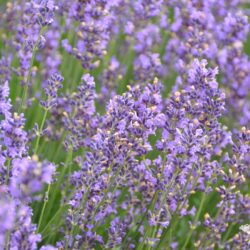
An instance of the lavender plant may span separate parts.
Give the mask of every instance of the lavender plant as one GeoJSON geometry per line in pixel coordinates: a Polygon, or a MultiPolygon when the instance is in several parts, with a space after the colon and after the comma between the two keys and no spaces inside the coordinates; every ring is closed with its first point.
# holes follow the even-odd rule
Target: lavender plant
{"type": "Polygon", "coordinates": [[[249,191],[250,163],[250,115],[249,20],[250,6],[247,1],[155,0],[66,0],[19,0],[10,2],[0,1],[0,158],[0,250],[25,250],[144,249],[233,249],[250,250],[250,195],[249,191]]]}

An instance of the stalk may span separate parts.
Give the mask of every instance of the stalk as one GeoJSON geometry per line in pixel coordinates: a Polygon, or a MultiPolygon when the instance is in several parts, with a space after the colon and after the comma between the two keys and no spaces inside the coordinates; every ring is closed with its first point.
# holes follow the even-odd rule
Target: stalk
{"type": "Polygon", "coordinates": [[[194,222],[194,226],[191,227],[189,231],[185,242],[182,248],[181,249],[181,250],[185,250],[187,245],[188,245],[189,242],[194,230],[195,230],[196,225],[198,221],[202,210],[204,205],[206,196],[205,192],[203,192],[202,195],[202,197],[200,205],[195,217],[194,222]]]}
{"type": "MultiPolygon", "coordinates": [[[[99,208],[102,206],[106,199],[108,194],[111,191],[113,194],[117,188],[117,185],[114,185],[116,186],[112,188],[112,187],[116,180],[119,173],[123,166],[124,165],[120,165],[120,167],[116,170],[109,183],[109,185],[105,192],[104,191],[104,195],[102,199],[98,204],[95,209],[90,219],[92,224],[94,223],[94,217],[96,214],[99,208]]],[[[89,192],[89,184],[86,192],[84,196],[82,201],[84,201],[80,204],[79,208],[81,208],[83,204],[83,209],[84,209],[87,202],[87,200],[89,192]]],[[[79,228],[78,226],[77,228],[75,223],[71,229],[70,235],[73,235],[78,234],[79,230],[79,228]],[[76,229],[76,233],[75,231],[76,229]]],[[[68,247],[69,241],[68,239],[66,246],[66,250],[68,250],[68,247]]],[[[75,240],[74,239],[72,245],[70,249],[73,249],[74,244],[75,240]]],[[[113,166],[112,164],[109,168],[111,172],[111,170],[113,166]]],[[[77,211],[78,212],[80,209],[77,210],[77,211]]]]}
{"type": "Polygon", "coordinates": [[[98,210],[104,203],[106,199],[109,192],[112,191],[113,194],[116,191],[117,187],[117,186],[116,184],[113,188],[113,185],[115,182],[119,173],[123,166],[124,165],[119,165],[121,166],[117,169],[115,173],[110,180],[109,185],[105,192],[104,191],[104,195],[102,199],[96,207],[93,214],[91,218],[91,225],[94,221],[94,217],[96,214],[98,210]]]}
{"type": "MultiPolygon", "coordinates": [[[[158,244],[157,243],[157,248],[159,248],[162,244],[164,241],[165,236],[167,236],[169,231],[170,231],[170,227],[172,226],[172,231],[174,231],[177,221],[177,212],[181,210],[183,206],[182,204],[182,206],[179,204],[176,210],[172,216],[172,217],[171,221],[167,229],[162,233],[161,238],[158,244]]],[[[188,181],[186,183],[184,187],[184,189],[183,193],[185,193],[193,171],[194,169],[194,165],[193,165],[188,177],[188,181]]],[[[201,171],[200,171],[193,184],[192,189],[196,186],[197,183],[201,173],[201,171]]],[[[181,203],[184,204],[185,204],[185,201],[181,203]]]]}
{"type": "MultiPolygon", "coordinates": [[[[49,200],[49,193],[51,188],[51,184],[49,184],[47,189],[43,205],[41,214],[39,220],[37,232],[38,230],[38,233],[41,226],[42,220],[44,216],[44,214],[47,204],[49,200]]],[[[66,162],[66,166],[64,167],[68,166],[72,158],[72,152],[70,152],[67,156],[66,162]]]]}
{"type": "MultiPolygon", "coordinates": [[[[163,202],[165,199],[170,187],[171,187],[172,180],[176,178],[174,177],[171,181],[169,185],[168,187],[167,185],[167,190],[164,194],[162,200],[161,198],[160,208],[162,207],[163,203],[163,202]]],[[[139,248],[143,247],[144,243],[145,239],[146,241],[146,237],[148,234],[148,232],[149,234],[148,229],[144,236],[142,241],[139,246],[139,248]]],[[[150,205],[152,203],[155,198],[155,200],[153,204],[153,209],[154,209],[156,201],[157,201],[159,191],[157,191],[157,196],[152,198],[150,205]]],[[[167,155],[163,154],[163,162],[162,166],[164,166],[166,161],[166,156],[167,155]]],[[[147,214],[149,210],[147,208],[147,210],[144,215],[146,217],[147,214]]],[[[162,178],[163,168],[162,171],[160,178],[162,178]]],[[[155,228],[153,231],[153,234],[155,234],[155,228]]],[[[145,155],[143,159],[144,161],[145,163],[145,155]]],[[[139,228],[140,227],[138,227],[137,232],[139,228]]],[[[160,209],[159,210],[160,212],[160,209]]]]}
{"type": "Polygon", "coordinates": [[[41,125],[37,133],[37,137],[34,151],[34,154],[37,154],[38,149],[40,140],[41,138],[41,134],[44,127],[44,126],[48,112],[48,109],[46,108],[44,113],[41,125]]]}
{"type": "MultiPolygon", "coordinates": [[[[214,218],[214,221],[216,221],[223,209],[224,202],[222,202],[221,207],[218,209],[216,214],[214,218]]],[[[209,230],[206,230],[206,231],[202,238],[200,242],[202,244],[206,238],[209,233],[209,230]]],[[[204,248],[206,248],[207,244],[209,244],[211,240],[207,240],[209,241],[205,241],[205,245],[204,248]]]]}
{"type": "Polygon", "coordinates": [[[11,161],[10,158],[8,158],[7,163],[7,170],[5,182],[6,186],[8,185],[10,172],[10,165],[11,161]]]}
{"type": "Polygon", "coordinates": [[[6,250],[8,250],[10,246],[10,236],[11,232],[9,230],[6,234],[6,242],[5,247],[6,245],[6,250]]]}
{"type": "MultiPolygon", "coordinates": [[[[82,200],[80,205],[79,206],[78,210],[75,212],[80,212],[78,211],[82,208],[81,207],[84,209],[86,205],[88,196],[89,194],[89,186],[88,186],[82,200]]],[[[69,236],[73,235],[74,237],[74,233],[76,226],[76,225],[74,222],[70,232],[69,236]]],[[[70,238],[67,241],[66,246],[66,250],[68,250],[70,238]]],[[[75,239],[72,244],[71,250],[74,245],[75,239]]]]}
{"type": "MultiPolygon", "coordinates": [[[[144,212],[142,217],[136,228],[135,232],[138,234],[139,229],[147,215],[149,211],[150,210],[152,205],[154,205],[157,199],[159,191],[157,190],[153,196],[148,206],[147,207],[146,211],[144,212]]],[[[122,245],[122,247],[124,243],[125,244],[128,237],[129,237],[129,233],[127,233],[123,241],[122,245]]],[[[131,240],[130,240],[127,245],[129,245],[131,242],[131,240]]]]}
{"type": "Polygon", "coordinates": [[[43,218],[47,203],[48,203],[49,198],[49,194],[51,186],[51,184],[49,184],[46,192],[43,205],[41,215],[40,215],[38,224],[37,231],[39,232],[43,218]]]}
{"type": "Polygon", "coordinates": [[[223,238],[222,243],[224,244],[228,238],[228,237],[232,231],[234,226],[235,226],[235,225],[234,221],[228,228],[226,233],[223,238]]]}
{"type": "MultiPolygon", "coordinates": [[[[43,130],[45,123],[48,112],[49,109],[45,108],[45,111],[43,115],[42,121],[40,127],[37,132],[36,134],[37,136],[35,144],[34,154],[36,155],[38,151],[39,143],[41,138],[41,134],[43,130]]],[[[47,203],[46,198],[49,198],[47,197],[46,196],[48,196],[48,192],[50,188],[50,183],[49,185],[45,195],[44,204],[43,203],[42,214],[43,212],[44,214],[45,207],[47,203]]],[[[42,217],[43,217],[43,214],[42,215],[41,217],[40,215],[37,231],[39,231],[40,226],[42,217]]]]}

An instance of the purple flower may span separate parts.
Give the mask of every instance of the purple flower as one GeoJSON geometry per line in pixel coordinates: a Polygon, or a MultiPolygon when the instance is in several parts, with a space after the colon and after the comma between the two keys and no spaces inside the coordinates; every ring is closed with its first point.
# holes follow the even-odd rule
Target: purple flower
{"type": "Polygon", "coordinates": [[[1,192],[3,191],[0,191],[0,208],[1,206],[0,213],[0,248],[3,249],[4,249],[5,242],[5,238],[8,233],[10,233],[14,226],[15,218],[15,202],[10,198],[6,195],[1,192]]]}
{"type": "Polygon", "coordinates": [[[239,1],[224,2],[223,0],[218,2],[208,1],[205,3],[199,4],[196,2],[171,3],[174,9],[175,18],[171,28],[171,37],[166,47],[165,61],[171,68],[175,68],[179,74],[185,73],[185,65],[189,65],[194,58],[207,58],[211,64],[219,66],[222,76],[222,80],[227,96],[228,115],[230,120],[238,120],[234,123],[247,124],[249,120],[248,110],[249,104],[248,98],[249,88],[247,84],[249,81],[249,60],[243,50],[243,43],[246,39],[250,27],[245,13],[239,10],[239,1]],[[234,119],[237,114],[240,116],[234,119]]]}
{"type": "Polygon", "coordinates": [[[46,84],[44,87],[44,91],[46,96],[46,100],[44,101],[40,101],[40,103],[44,108],[48,110],[52,108],[53,106],[57,105],[58,99],[57,94],[58,90],[62,88],[62,84],[61,84],[64,79],[62,76],[56,73],[52,75],[51,75],[46,84]]]}
{"type": "Polygon", "coordinates": [[[113,16],[113,9],[116,4],[111,4],[107,1],[93,0],[94,1],[81,3],[76,2],[69,7],[66,14],[70,19],[74,28],[74,21],[77,25],[77,39],[76,44],[71,45],[67,39],[63,40],[62,43],[63,46],[67,52],[75,56],[81,62],[83,67],[89,69],[93,69],[99,65],[99,61],[106,53],[106,48],[108,44],[110,36],[110,30],[111,30],[114,17],[113,16]]]}
{"type": "Polygon", "coordinates": [[[31,159],[25,158],[21,159],[17,159],[13,161],[12,170],[12,176],[10,182],[10,191],[12,196],[19,199],[23,201],[30,201],[33,195],[38,192],[42,190],[44,184],[50,184],[52,181],[52,177],[56,168],[53,164],[46,162],[38,162],[35,156],[31,159]]]}
{"type": "Polygon", "coordinates": [[[0,129],[1,133],[0,136],[0,140],[1,144],[4,148],[0,154],[1,154],[6,157],[8,157],[12,159],[17,157],[21,157],[27,153],[27,145],[26,147],[27,139],[27,134],[23,129],[24,124],[25,120],[23,114],[19,115],[15,112],[14,115],[9,117],[7,115],[4,120],[0,121],[0,129]]]}
{"type": "Polygon", "coordinates": [[[10,105],[9,94],[9,88],[7,80],[6,82],[0,85],[0,115],[6,117],[10,117],[11,103],[10,105]]]}
{"type": "MultiPolygon", "coordinates": [[[[148,140],[149,135],[155,133],[157,128],[162,126],[162,123],[158,121],[148,123],[149,120],[154,121],[154,118],[161,115],[161,109],[160,105],[161,101],[159,84],[156,81],[153,85],[149,84],[143,89],[138,86],[132,88],[126,93],[121,96],[115,96],[110,102],[107,107],[107,111],[97,132],[93,137],[89,145],[90,149],[85,155],[85,160],[80,162],[81,166],[81,170],[73,174],[71,180],[74,186],[76,186],[76,190],[70,202],[71,208],[68,214],[69,226],[73,228],[75,223],[79,223],[84,230],[79,238],[74,241],[75,246],[80,247],[84,241],[88,241],[88,245],[92,245],[97,236],[93,231],[86,233],[86,225],[94,223],[100,223],[111,213],[116,213],[116,200],[119,196],[120,191],[113,194],[109,192],[105,195],[102,191],[109,189],[109,182],[114,178],[114,185],[124,185],[123,180],[123,175],[131,174],[136,176],[138,167],[135,158],[144,155],[151,150],[151,146],[148,140]],[[102,199],[110,200],[113,208],[111,211],[109,206],[103,205],[96,209],[102,202],[102,199]],[[81,212],[86,215],[83,220],[79,220],[81,212]],[[84,205],[82,205],[83,199],[86,199],[84,205]]],[[[145,169],[141,178],[151,186],[156,186],[156,181],[152,174],[145,169]]],[[[119,244],[122,238],[119,233],[119,236],[111,240],[110,244],[119,244]]]]}
{"type": "Polygon", "coordinates": [[[65,141],[66,148],[71,147],[76,151],[79,147],[83,147],[87,145],[90,137],[95,133],[99,121],[99,117],[95,115],[95,101],[96,95],[94,78],[88,74],[84,74],[82,78],[82,83],[77,87],[77,91],[69,95],[64,96],[57,98],[57,106],[51,109],[52,116],[51,121],[49,121],[47,132],[50,132],[50,130],[55,129],[57,124],[66,131],[68,131],[68,135],[65,141]]]}
{"type": "Polygon", "coordinates": [[[16,206],[16,219],[15,228],[14,228],[10,237],[10,249],[17,250],[17,249],[30,250],[36,250],[37,248],[37,243],[41,241],[41,235],[37,234],[36,233],[36,226],[32,223],[31,218],[32,214],[31,210],[28,206],[22,205],[21,204],[16,206]]]}
{"type": "Polygon", "coordinates": [[[43,246],[42,245],[41,250],[57,250],[58,248],[48,245],[47,246],[43,246]]]}
{"type": "Polygon", "coordinates": [[[19,65],[16,72],[21,79],[21,84],[31,84],[30,79],[30,69],[33,65],[32,58],[37,49],[41,49],[45,43],[46,38],[42,35],[45,31],[44,32],[44,27],[50,25],[53,21],[54,11],[58,8],[54,5],[54,1],[49,0],[43,1],[36,1],[30,0],[22,4],[22,7],[20,7],[19,3],[14,3],[11,7],[11,11],[7,12],[5,16],[7,24],[9,19],[11,20],[9,29],[14,33],[14,39],[7,41],[8,45],[9,45],[16,50],[16,54],[19,60],[19,65]]]}

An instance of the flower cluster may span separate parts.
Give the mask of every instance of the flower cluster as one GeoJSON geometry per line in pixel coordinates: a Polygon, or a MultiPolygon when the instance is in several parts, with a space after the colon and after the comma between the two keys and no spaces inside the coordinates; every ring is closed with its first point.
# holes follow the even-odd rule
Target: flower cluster
{"type": "Polygon", "coordinates": [[[58,90],[62,88],[62,84],[63,78],[62,76],[56,73],[50,77],[46,83],[46,87],[45,85],[44,90],[46,96],[46,100],[44,101],[40,101],[40,103],[44,108],[48,110],[52,108],[52,107],[56,105],[58,100],[57,95],[58,90]]]}
{"type": "Polygon", "coordinates": [[[36,233],[36,225],[32,223],[32,210],[29,206],[32,200],[32,195],[41,191],[44,184],[48,184],[52,182],[52,178],[55,168],[53,164],[47,162],[39,163],[35,157],[31,160],[27,158],[28,150],[28,140],[27,133],[24,129],[25,120],[23,114],[12,113],[13,108],[9,96],[9,86],[6,75],[4,70],[1,76],[5,81],[0,83],[0,113],[1,117],[0,122],[0,193],[0,202],[1,206],[0,213],[0,248],[12,249],[37,250],[37,243],[41,241],[41,235],[36,233]]]}
{"type": "Polygon", "coordinates": [[[47,132],[47,136],[54,136],[55,132],[58,128],[61,130],[56,133],[57,138],[62,136],[63,132],[67,131],[68,134],[65,143],[66,148],[72,147],[75,151],[76,150],[87,145],[90,137],[94,134],[98,125],[100,118],[95,113],[95,103],[94,103],[96,96],[95,85],[94,78],[88,74],[82,75],[82,82],[77,88],[76,92],[74,92],[70,95],[63,95],[56,99],[58,104],[52,108],[51,112],[53,116],[48,125],[47,132]]]}
{"type": "Polygon", "coordinates": [[[34,52],[38,49],[43,47],[46,41],[44,36],[45,28],[53,22],[53,18],[54,12],[57,8],[54,3],[55,2],[50,0],[44,1],[32,1],[26,1],[21,8],[18,2],[13,3],[8,3],[6,12],[3,17],[6,21],[6,25],[9,31],[14,33],[14,39],[5,41],[12,47],[16,50],[16,54],[18,58],[19,62],[19,67],[15,71],[20,78],[23,84],[30,84],[31,70],[34,58],[34,52]]]}
{"type": "MultiPolygon", "coordinates": [[[[73,1],[73,3],[66,12],[66,13],[72,21],[75,21],[77,26],[74,28],[77,35],[77,40],[76,44],[72,45],[68,39],[62,40],[62,45],[67,52],[75,56],[81,63],[84,68],[91,69],[97,67],[100,61],[98,59],[103,57],[106,53],[106,49],[109,39],[109,35],[114,17],[112,9],[119,1],[94,0],[92,1],[87,1],[83,3],[80,1],[73,1]]],[[[71,26],[75,27],[74,25],[71,26]]]]}
{"type": "Polygon", "coordinates": [[[70,228],[79,232],[75,238],[70,238],[73,236],[68,235],[65,241],[64,246],[68,244],[72,247],[92,246],[96,241],[103,242],[102,237],[92,232],[96,223],[100,223],[104,219],[111,213],[115,211],[112,205],[115,206],[116,200],[119,196],[111,194],[122,185],[126,185],[123,182],[127,173],[136,161],[136,157],[144,155],[152,149],[148,141],[149,134],[155,134],[156,128],[162,126],[164,120],[164,116],[160,111],[161,98],[159,92],[159,87],[157,82],[152,85],[148,85],[142,93],[139,86],[130,89],[130,91],[122,96],[116,96],[110,102],[107,107],[107,113],[103,118],[103,122],[90,143],[90,152],[86,153],[86,159],[81,164],[81,171],[75,172],[70,180],[77,188],[73,197],[70,202],[71,207],[68,217],[70,228]],[[104,204],[107,203],[106,199],[110,199],[109,204],[104,204]],[[86,215],[81,219],[81,214],[86,215]]]}
{"type": "Polygon", "coordinates": [[[171,38],[166,47],[165,60],[170,67],[174,67],[177,72],[181,75],[185,70],[185,65],[191,63],[194,57],[208,59],[212,63],[219,66],[222,74],[222,83],[224,83],[227,95],[228,110],[228,114],[234,116],[240,114],[237,120],[240,124],[248,124],[249,120],[249,100],[248,102],[249,85],[246,83],[249,82],[249,60],[244,52],[243,44],[247,37],[249,30],[248,18],[243,11],[239,11],[237,7],[241,1],[233,1],[227,2],[223,0],[218,2],[208,1],[202,3],[195,1],[181,1],[179,4],[173,3],[175,19],[171,26],[171,38]]]}
{"type": "Polygon", "coordinates": [[[250,164],[250,109],[249,12],[250,6],[247,1],[235,0],[111,0],[18,0],[10,2],[0,1],[0,7],[3,11],[0,22],[0,225],[0,249],[23,250],[138,249],[197,249],[201,250],[224,249],[250,250],[249,240],[250,200],[249,190],[250,164]]]}
{"type": "Polygon", "coordinates": [[[34,156],[33,159],[26,159],[28,158],[18,159],[14,160],[12,164],[12,176],[10,182],[10,192],[13,197],[23,200],[23,201],[31,198],[34,193],[39,192],[42,188],[44,183],[49,184],[51,183],[53,174],[55,170],[54,165],[49,163],[43,162],[44,163],[39,162],[34,156]]]}

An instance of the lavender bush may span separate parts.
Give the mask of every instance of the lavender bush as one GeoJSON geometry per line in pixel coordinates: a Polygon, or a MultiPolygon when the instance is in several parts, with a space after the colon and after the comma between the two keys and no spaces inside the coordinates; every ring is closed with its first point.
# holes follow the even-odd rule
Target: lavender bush
{"type": "Polygon", "coordinates": [[[18,0],[14,1],[0,1],[0,223],[0,250],[31,250],[136,249],[140,250],[161,249],[233,249],[246,250],[250,249],[250,70],[250,25],[248,18],[250,11],[250,1],[235,0],[83,0],[18,0]]]}

